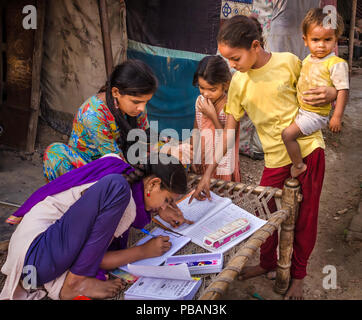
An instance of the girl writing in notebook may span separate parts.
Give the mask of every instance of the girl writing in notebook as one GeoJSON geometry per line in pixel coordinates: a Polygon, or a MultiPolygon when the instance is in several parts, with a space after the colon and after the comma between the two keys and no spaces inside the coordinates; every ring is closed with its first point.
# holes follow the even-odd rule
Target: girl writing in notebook
{"type": "MultiPolygon", "coordinates": [[[[141,229],[150,222],[152,213],[171,204],[187,192],[187,182],[185,168],[173,158],[172,163],[165,165],[161,163],[143,165],[142,170],[134,169],[117,155],[111,154],[65,174],[36,191],[19,210],[26,214],[11,237],[7,259],[1,270],[7,277],[1,294],[0,299],[40,299],[46,295],[53,299],[72,299],[82,294],[91,298],[100,299],[112,297],[124,286],[120,279],[106,280],[105,271],[142,259],[159,256],[170,249],[169,237],[159,236],[139,246],[127,248],[128,233],[131,226],[141,229]]],[[[162,216],[171,224],[187,222],[182,216],[162,216]]]]}
{"type": "MultiPolygon", "coordinates": [[[[194,75],[193,84],[199,88],[200,94],[195,103],[195,114],[194,129],[198,130],[193,136],[193,145],[199,144],[199,154],[201,157],[200,161],[195,160],[192,168],[195,173],[201,174],[205,173],[206,165],[213,163],[215,145],[222,143],[222,131],[226,122],[226,116],[224,109],[227,99],[227,92],[231,78],[231,74],[228,65],[222,57],[218,56],[207,56],[200,61],[197,69],[194,75]]],[[[231,151],[230,149],[220,162],[213,177],[228,181],[240,182],[238,143],[239,139],[239,129],[236,129],[234,134],[236,145],[231,151]]]]}
{"type": "MultiPolygon", "coordinates": [[[[265,167],[261,178],[260,185],[282,188],[285,180],[290,176],[291,161],[281,137],[282,130],[292,123],[298,111],[298,105],[296,93],[296,86],[301,68],[301,63],[297,56],[287,52],[281,53],[275,52],[271,53],[264,50],[261,33],[261,28],[257,20],[244,16],[236,16],[222,23],[217,39],[219,51],[237,71],[234,75],[230,84],[227,103],[225,109],[227,115],[226,128],[236,129],[240,119],[246,111],[255,126],[261,141],[265,155],[265,167]]],[[[316,241],[319,200],[321,192],[325,167],[324,150],[325,146],[321,132],[317,131],[310,135],[298,138],[304,162],[307,166],[307,170],[298,176],[303,194],[303,200],[300,205],[299,214],[296,222],[291,271],[292,280],[285,299],[303,299],[303,280],[306,275],[308,260],[316,241]]],[[[243,269],[241,277],[246,278],[263,274],[273,270],[277,267],[277,253],[278,235],[276,231],[261,247],[259,265],[243,269]]],[[[336,96],[336,90],[332,87],[324,87],[310,92],[318,95],[303,99],[311,104],[322,105],[334,100],[336,96]]],[[[202,200],[209,196],[210,177],[217,164],[215,163],[207,168],[192,197],[202,200]]],[[[223,143],[223,148],[217,159],[221,157],[227,151],[227,143],[223,143]]],[[[269,210],[275,211],[275,202],[269,210]]],[[[223,140],[228,140],[225,134],[223,140]]]]}

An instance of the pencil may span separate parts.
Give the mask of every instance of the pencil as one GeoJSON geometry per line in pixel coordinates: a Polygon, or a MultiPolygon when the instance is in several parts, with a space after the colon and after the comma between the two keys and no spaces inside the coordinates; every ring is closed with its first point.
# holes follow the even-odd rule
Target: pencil
{"type": "Polygon", "coordinates": [[[184,236],[183,235],[175,231],[174,231],[171,229],[162,224],[161,222],[154,218],[152,218],[152,221],[162,228],[163,229],[167,231],[175,234],[180,236],[184,236]]]}

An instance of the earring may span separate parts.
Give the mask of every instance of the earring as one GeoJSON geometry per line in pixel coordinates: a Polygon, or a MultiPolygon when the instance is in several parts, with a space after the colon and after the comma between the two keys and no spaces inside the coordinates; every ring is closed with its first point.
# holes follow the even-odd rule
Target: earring
{"type": "Polygon", "coordinates": [[[118,106],[118,102],[116,98],[114,98],[114,105],[116,109],[120,108],[118,106]]]}
{"type": "Polygon", "coordinates": [[[150,192],[148,190],[147,194],[147,197],[150,197],[150,192]]]}

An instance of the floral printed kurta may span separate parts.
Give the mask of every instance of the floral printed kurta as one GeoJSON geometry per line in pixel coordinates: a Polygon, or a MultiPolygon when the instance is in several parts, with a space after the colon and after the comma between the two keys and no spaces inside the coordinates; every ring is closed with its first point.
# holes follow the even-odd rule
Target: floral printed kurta
{"type": "MultiPolygon", "coordinates": [[[[89,162],[109,153],[114,153],[118,154],[124,159],[123,155],[116,142],[120,135],[119,129],[112,114],[104,102],[96,96],[92,96],[85,101],[79,109],[74,119],[71,135],[68,144],[60,143],[54,143],[47,147],[44,153],[43,164],[43,169],[45,177],[50,181],[63,174],[75,168],[80,167],[89,162]]],[[[137,117],[137,128],[145,130],[149,127],[146,111],[137,117]]]]}

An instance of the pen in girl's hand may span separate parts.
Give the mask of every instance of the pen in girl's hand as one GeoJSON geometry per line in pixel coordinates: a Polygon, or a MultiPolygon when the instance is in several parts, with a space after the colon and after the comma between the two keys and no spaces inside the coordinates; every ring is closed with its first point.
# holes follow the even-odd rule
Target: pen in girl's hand
{"type": "Polygon", "coordinates": [[[140,231],[148,235],[149,235],[154,238],[158,236],[154,235],[147,230],[145,229],[140,229],[140,231]]]}

